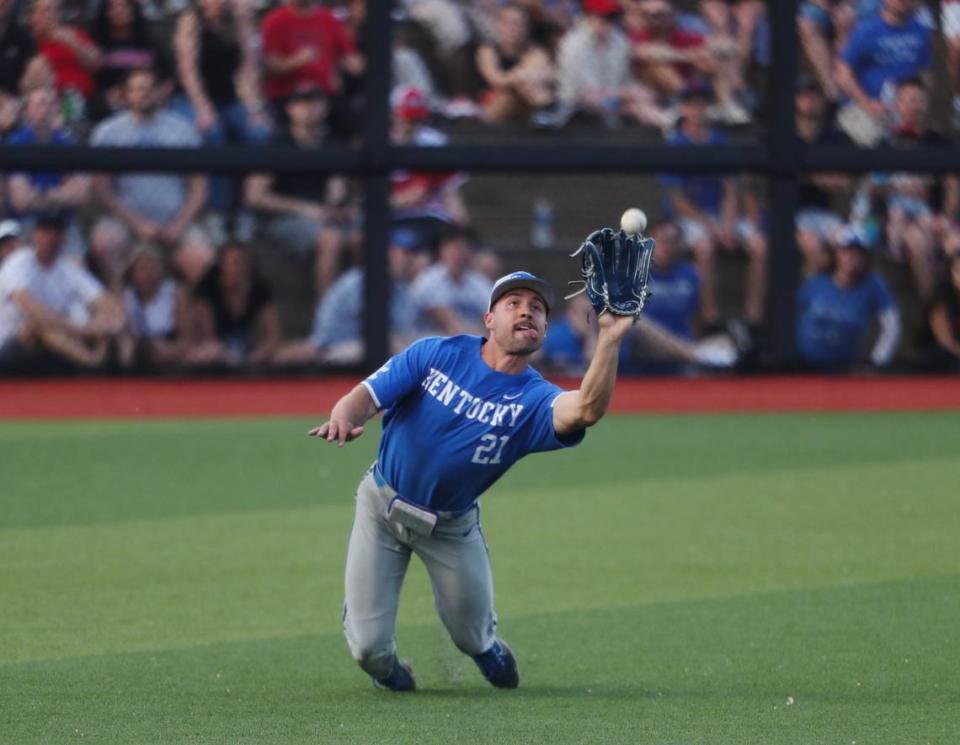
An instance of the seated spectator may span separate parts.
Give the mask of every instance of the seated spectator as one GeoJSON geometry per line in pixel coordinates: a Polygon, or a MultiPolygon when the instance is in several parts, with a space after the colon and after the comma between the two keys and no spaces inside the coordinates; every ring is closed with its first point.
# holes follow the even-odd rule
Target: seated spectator
{"type": "Polygon", "coordinates": [[[824,94],[831,103],[839,102],[841,94],[835,75],[838,56],[837,51],[844,48],[850,30],[855,20],[854,10],[850,2],[831,0],[809,0],[801,3],[797,19],[797,28],[807,63],[814,72],[824,94]]]}
{"type": "MultiPolygon", "coordinates": [[[[37,213],[52,209],[73,210],[82,207],[89,203],[91,181],[89,175],[76,173],[67,174],[55,172],[13,173],[7,180],[8,195],[12,207],[28,229],[37,213]]],[[[34,145],[47,145],[66,146],[74,144],[73,137],[59,126],[59,103],[56,91],[51,88],[36,88],[25,96],[23,126],[8,138],[8,144],[13,146],[34,145]]],[[[75,257],[83,254],[85,250],[84,240],[72,216],[69,221],[64,248],[64,252],[75,257]]]]}
{"type": "Polygon", "coordinates": [[[750,122],[750,113],[736,100],[737,86],[743,85],[736,58],[719,54],[716,47],[708,45],[706,36],[683,28],[678,22],[677,15],[669,0],[624,0],[625,13],[624,24],[633,47],[633,55],[639,78],[663,96],[672,99],[680,95],[686,87],[699,82],[710,82],[716,92],[718,103],[714,116],[728,124],[744,124],[750,122]]]}
{"type": "MultiPolygon", "coordinates": [[[[608,128],[618,128],[623,117],[629,117],[645,125],[664,130],[673,123],[666,110],[658,106],[652,90],[632,79],[630,68],[631,48],[626,36],[615,22],[622,10],[617,0],[585,0],[583,5],[585,16],[562,39],[558,53],[558,97],[562,105],[561,114],[567,116],[578,110],[602,118],[608,128]]],[[[559,125],[564,123],[566,119],[560,118],[548,122],[559,125]]],[[[549,123],[541,118],[540,124],[549,123]]]]}
{"type": "MultiPolygon", "coordinates": [[[[801,175],[799,180],[798,211],[796,218],[796,239],[803,258],[803,273],[807,277],[829,269],[833,264],[831,242],[845,223],[840,214],[842,205],[848,203],[853,191],[854,184],[850,174],[820,172],[801,175]]],[[[799,84],[795,99],[797,135],[802,142],[813,145],[852,145],[847,136],[840,131],[833,129],[825,119],[826,101],[816,82],[809,78],[803,78],[799,84]]]]}
{"type": "Polygon", "coordinates": [[[218,261],[194,290],[190,313],[194,337],[184,357],[187,363],[197,365],[217,365],[264,364],[270,362],[281,341],[281,333],[279,315],[271,292],[256,270],[248,248],[236,242],[229,242],[221,248],[218,261]]]}
{"type": "Polygon", "coordinates": [[[186,342],[186,328],[189,311],[187,293],[177,286],[176,282],[165,274],[163,259],[157,250],[147,244],[143,244],[135,250],[126,272],[126,283],[122,295],[128,330],[136,344],[136,357],[132,360],[146,366],[177,364],[182,360],[186,342]]]}
{"type": "Polygon", "coordinates": [[[927,334],[935,347],[932,356],[935,366],[960,371],[960,254],[955,254],[949,258],[945,275],[938,285],[928,306],[926,319],[928,327],[927,334]]]}
{"type": "Polygon", "coordinates": [[[884,280],[869,268],[869,238],[861,229],[849,228],[841,232],[835,254],[835,266],[832,273],[819,274],[806,280],[799,290],[797,310],[797,349],[801,361],[806,365],[820,369],[838,371],[849,368],[854,362],[872,324],[878,321],[880,329],[869,356],[873,366],[885,366],[892,362],[900,336],[900,319],[894,300],[884,280]]]}
{"type": "MultiPolygon", "coordinates": [[[[935,282],[934,267],[939,255],[938,243],[949,253],[960,247],[960,239],[956,227],[960,211],[960,180],[954,175],[941,176],[906,174],[894,174],[886,184],[887,214],[886,235],[888,248],[895,257],[905,258],[909,262],[918,293],[922,299],[929,299],[935,282]]],[[[898,84],[894,112],[898,123],[889,139],[891,146],[901,148],[948,144],[946,138],[929,128],[929,94],[920,79],[907,79],[898,84]]]]}
{"type": "Polygon", "coordinates": [[[7,257],[0,269],[0,368],[21,371],[35,371],[72,365],[87,368],[100,367],[106,359],[109,342],[119,336],[123,326],[123,313],[121,308],[93,277],[75,262],[60,256],[66,220],[59,212],[43,212],[36,217],[32,233],[32,246],[20,248],[7,257]]]}
{"type": "Polygon", "coordinates": [[[952,121],[954,129],[960,129],[960,0],[941,0],[941,26],[946,44],[946,58],[947,72],[950,83],[952,95],[952,121]]]}
{"type": "Polygon", "coordinates": [[[415,327],[418,336],[439,335],[452,335],[466,333],[483,333],[482,318],[488,307],[489,297],[493,284],[490,280],[470,267],[475,240],[472,232],[462,227],[450,226],[441,234],[438,251],[438,261],[418,277],[411,289],[411,293],[415,316],[415,327]]]}
{"type": "MultiPolygon", "coordinates": [[[[693,251],[697,268],[701,278],[701,311],[707,332],[719,331],[721,323],[715,276],[716,251],[743,248],[748,258],[742,315],[753,335],[757,334],[763,318],[766,287],[767,241],[761,225],[761,216],[756,201],[741,185],[737,178],[698,174],[694,175],[669,175],[660,178],[666,193],[667,214],[680,226],[685,242],[693,251]]],[[[707,110],[711,100],[710,90],[697,86],[685,92],[680,108],[681,118],[678,131],[666,140],[670,146],[683,147],[727,144],[726,136],[708,126],[707,110]]]]}
{"type": "Polygon", "coordinates": [[[227,0],[194,0],[178,17],[173,40],[178,78],[183,93],[174,99],[173,109],[192,121],[207,145],[262,142],[269,137],[271,125],[261,93],[258,63],[254,53],[255,41],[254,21],[247,3],[227,0]]]}
{"type": "MultiPolygon", "coordinates": [[[[310,337],[282,345],[273,359],[278,364],[354,364],[362,361],[364,352],[363,322],[365,303],[364,287],[365,273],[363,267],[354,267],[343,273],[320,300],[315,311],[313,327],[310,337]]],[[[411,230],[397,229],[392,232],[388,252],[389,271],[391,283],[390,296],[390,345],[394,352],[401,350],[414,339],[413,310],[410,294],[410,289],[416,270],[415,254],[420,248],[419,238],[411,230]]]]}
{"type": "Polygon", "coordinates": [[[356,50],[354,41],[344,26],[329,9],[312,0],[286,0],[285,4],[270,11],[263,19],[261,28],[266,95],[278,110],[283,110],[286,99],[301,85],[308,84],[319,87],[328,97],[335,97],[342,92],[342,74],[362,75],[365,67],[365,60],[356,50]]]}
{"type": "Polygon", "coordinates": [[[86,267],[105,289],[119,299],[125,282],[125,274],[130,261],[132,248],[129,232],[123,223],[112,217],[105,216],[97,219],[90,231],[89,248],[86,257],[86,267]]]}
{"type": "Polygon", "coordinates": [[[839,122],[850,137],[859,144],[872,147],[889,131],[895,84],[903,80],[919,76],[929,76],[932,59],[932,32],[915,18],[916,0],[884,0],[879,16],[857,23],[838,63],[837,80],[840,88],[851,100],[840,112],[839,122]]]}
{"type": "Polygon", "coordinates": [[[555,73],[551,59],[545,50],[530,41],[527,15],[521,6],[511,3],[500,7],[497,13],[497,36],[492,43],[481,45],[477,51],[477,66],[487,88],[483,95],[484,117],[489,123],[498,124],[513,121],[529,121],[531,115],[539,110],[545,110],[554,103],[555,97],[553,86],[555,73]]]}
{"type": "MultiPolygon", "coordinates": [[[[347,208],[347,188],[343,178],[311,173],[255,174],[248,178],[245,189],[246,205],[261,212],[267,219],[266,233],[273,243],[302,257],[313,257],[314,283],[317,295],[321,296],[337,276],[345,243],[343,227],[338,219],[338,212],[347,208]]],[[[327,98],[319,88],[309,84],[296,90],[289,98],[286,105],[288,127],[275,140],[276,144],[286,147],[308,150],[319,149],[329,142],[324,122],[327,111],[327,98]]]]}
{"type": "Polygon", "coordinates": [[[165,52],[153,41],[140,3],[136,0],[104,0],[100,3],[93,25],[93,39],[102,52],[102,62],[95,75],[95,93],[92,104],[93,119],[98,121],[124,109],[124,84],[129,72],[138,69],[152,69],[156,71],[163,91],[161,97],[165,100],[171,91],[169,82],[171,77],[170,65],[165,52]]]}
{"type": "Polygon", "coordinates": [[[18,21],[17,14],[19,3],[15,0],[0,0],[0,48],[3,54],[3,63],[0,67],[0,140],[15,126],[19,109],[18,98],[22,90],[22,82],[30,64],[35,60],[45,65],[42,57],[38,57],[37,45],[28,31],[24,29],[18,21]]]}
{"type": "MultiPolygon", "coordinates": [[[[535,359],[538,369],[557,375],[578,376],[584,372],[595,351],[598,334],[597,326],[592,320],[594,314],[592,306],[585,294],[579,294],[567,300],[563,316],[555,319],[549,319],[548,328],[540,352],[535,359]]],[[[621,357],[625,357],[625,345],[621,346],[621,357]]]]}
{"type": "MultiPolygon", "coordinates": [[[[197,218],[207,198],[207,179],[201,175],[127,173],[122,175],[101,175],[94,178],[95,192],[109,212],[128,226],[139,241],[159,243],[168,249],[174,248],[188,228],[197,218]]],[[[96,127],[91,138],[92,145],[100,147],[148,146],[155,147],[197,147],[201,143],[198,134],[188,121],[171,113],[158,109],[156,76],[151,70],[135,70],[128,75],[124,88],[125,111],[109,118],[96,127]]]]}
{"type": "Polygon", "coordinates": [[[45,59],[52,71],[56,88],[68,103],[69,113],[66,124],[71,125],[84,119],[87,106],[94,92],[94,74],[103,62],[102,53],[86,32],[79,28],[61,23],[59,0],[32,0],[29,16],[29,26],[40,53],[45,59]]]}
{"type": "Polygon", "coordinates": [[[0,265],[2,265],[6,258],[20,247],[21,227],[17,220],[11,219],[0,220],[0,265]]]}
{"type": "MultiPolygon", "coordinates": [[[[432,242],[438,232],[448,225],[469,223],[469,216],[460,191],[466,180],[465,174],[452,172],[423,172],[396,170],[392,172],[391,204],[394,223],[415,229],[426,244],[432,242]]],[[[421,91],[411,88],[397,88],[392,95],[391,143],[398,146],[439,147],[447,144],[448,136],[424,124],[430,114],[428,103],[421,91]]]]}

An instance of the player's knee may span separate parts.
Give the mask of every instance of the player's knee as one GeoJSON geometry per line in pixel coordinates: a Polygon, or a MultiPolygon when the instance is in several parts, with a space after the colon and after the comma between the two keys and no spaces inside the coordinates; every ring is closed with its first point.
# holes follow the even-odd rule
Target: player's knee
{"type": "Polygon", "coordinates": [[[359,636],[348,632],[346,636],[351,655],[360,667],[367,673],[376,678],[384,677],[390,672],[395,654],[393,640],[380,635],[359,636]]]}

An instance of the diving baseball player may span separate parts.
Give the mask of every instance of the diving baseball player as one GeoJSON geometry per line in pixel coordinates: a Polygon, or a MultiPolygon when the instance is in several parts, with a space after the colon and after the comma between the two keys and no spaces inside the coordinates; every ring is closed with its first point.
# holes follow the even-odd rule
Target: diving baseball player
{"type": "Polygon", "coordinates": [[[516,688],[520,679],[516,659],[510,647],[496,635],[491,567],[479,520],[478,497],[526,454],[576,446],[607,411],[614,387],[620,343],[635,316],[603,313],[599,316],[599,337],[595,354],[578,390],[566,391],[548,382],[529,365],[530,356],[542,346],[554,295],[549,284],[528,272],[514,272],[495,282],[483,320],[488,338],[470,335],[424,338],[398,354],[337,402],[328,421],[308,434],[342,445],[362,435],[365,421],[383,410],[383,431],[377,459],[358,486],[355,517],[346,559],[344,631],[352,656],[379,686],[399,692],[416,689],[411,666],[398,660],[394,629],[401,587],[412,553],[424,562],[432,584],[437,610],[456,647],[473,659],[486,679],[495,687],[516,688]]]}

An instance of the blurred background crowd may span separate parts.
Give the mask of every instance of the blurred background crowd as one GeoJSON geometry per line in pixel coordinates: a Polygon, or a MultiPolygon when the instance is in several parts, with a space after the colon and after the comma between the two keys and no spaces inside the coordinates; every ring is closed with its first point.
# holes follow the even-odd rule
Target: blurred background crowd
{"type": "MultiPolygon", "coordinates": [[[[622,369],[638,375],[768,367],[765,308],[770,291],[796,293],[796,354],[801,367],[833,371],[870,368],[957,369],[960,358],[960,182],[957,177],[902,173],[802,173],[795,232],[804,274],[798,288],[769,288],[767,263],[778,242],[770,237],[764,179],[748,174],[671,174],[608,179],[471,175],[452,171],[393,171],[389,247],[391,344],[398,348],[423,335],[478,332],[493,280],[506,271],[528,267],[562,282],[576,271],[567,255],[592,228],[615,223],[622,208],[634,204],[647,208],[657,246],[653,301],[623,350],[622,369]]],[[[29,171],[0,173],[0,372],[275,370],[358,364],[363,358],[363,188],[355,177],[312,172],[251,173],[243,177],[145,172],[108,173],[29,171]]],[[[769,5],[760,0],[404,0],[394,5],[390,139],[394,144],[433,147],[462,143],[493,147],[502,141],[656,143],[676,149],[751,142],[764,135],[771,58],[769,5]]],[[[305,0],[0,0],[0,136],[3,148],[48,146],[315,149],[363,144],[365,0],[323,3],[305,0]]],[[[796,86],[796,134],[807,143],[905,149],[950,143],[960,125],[960,0],[809,0],[795,19],[804,70],[796,86]]],[[[589,359],[596,332],[581,297],[554,310],[540,365],[554,372],[578,373],[589,359]]]]}

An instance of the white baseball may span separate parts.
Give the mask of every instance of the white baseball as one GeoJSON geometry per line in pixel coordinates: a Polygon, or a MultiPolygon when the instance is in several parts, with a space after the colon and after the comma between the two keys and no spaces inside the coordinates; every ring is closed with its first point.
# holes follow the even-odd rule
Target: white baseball
{"type": "Polygon", "coordinates": [[[620,221],[621,227],[627,234],[631,235],[642,234],[647,225],[647,216],[640,208],[629,208],[623,214],[620,221]]]}

